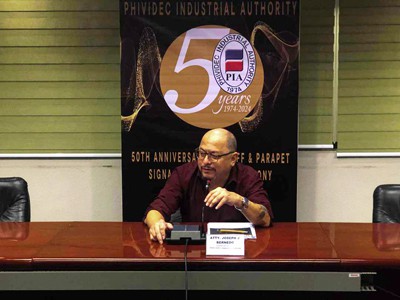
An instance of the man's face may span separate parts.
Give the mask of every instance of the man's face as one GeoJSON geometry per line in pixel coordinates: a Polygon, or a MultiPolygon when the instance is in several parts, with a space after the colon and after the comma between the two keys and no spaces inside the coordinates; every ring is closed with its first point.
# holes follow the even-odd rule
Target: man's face
{"type": "Polygon", "coordinates": [[[218,184],[226,183],[225,182],[229,175],[231,168],[235,165],[237,153],[235,152],[231,152],[226,146],[225,141],[215,141],[207,139],[203,139],[198,149],[198,167],[202,174],[205,179],[214,180],[218,184]]]}

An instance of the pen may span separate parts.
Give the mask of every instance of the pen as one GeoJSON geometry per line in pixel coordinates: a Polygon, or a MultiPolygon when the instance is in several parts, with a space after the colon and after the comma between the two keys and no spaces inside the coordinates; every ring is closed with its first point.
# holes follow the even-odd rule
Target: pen
{"type": "Polygon", "coordinates": [[[233,233],[244,234],[249,233],[245,230],[231,229],[219,229],[218,232],[221,233],[233,233]]]}

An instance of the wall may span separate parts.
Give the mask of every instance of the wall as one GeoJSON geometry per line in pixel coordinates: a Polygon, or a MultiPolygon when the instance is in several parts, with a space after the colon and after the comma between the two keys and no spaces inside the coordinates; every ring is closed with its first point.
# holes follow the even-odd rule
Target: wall
{"type": "Polygon", "coordinates": [[[331,151],[318,151],[320,152],[299,151],[298,176],[298,197],[297,220],[302,221],[335,222],[372,222],[372,195],[374,190],[377,185],[385,183],[400,183],[399,172],[400,162],[400,158],[336,158],[336,153],[331,151]]]}
{"type": "Polygon", "coordinates": [[[31,205],[31,221],[122,221],[121,161],[119,159],[103,160],[87,160],[27,159],[25,160],[0,160],[0,177],[19,176],[24,178],[28,183],[31,205]]]}
{"type": "MultiPolygon", "coordinates": [[[[32,159],[21,160],[13,159],[2,159],[0,163],[0,177],[13,176],[22,176],[28,181],[32,208],[32,221],[122,221],[121,164],[120,159],[64,160],[54,159],[50,160],[32,159]]],[[[308,222],[372,222],[372,194],[375,187],[383,183],[399,183],[400,158],[337,158],[334,151],[300,151],[298,167],[298,197],[297,220],[308,222]]]]}

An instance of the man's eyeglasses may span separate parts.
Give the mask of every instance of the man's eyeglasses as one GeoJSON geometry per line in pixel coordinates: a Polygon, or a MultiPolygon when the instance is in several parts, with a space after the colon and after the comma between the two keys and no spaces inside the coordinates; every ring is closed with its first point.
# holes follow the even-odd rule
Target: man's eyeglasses
{"type": "Polygon", "coordinates": [[[235,151],[231,151],[227,153],[221,154],[214,154],[203,150],[199,148],[196,148],[195,150],[195,154],[197,159],[205,159],[206,156],[208,156],[208,160],[211,162],[215,162],[219,160],[220,158],[230,154],[235,153],[235,151]]]}

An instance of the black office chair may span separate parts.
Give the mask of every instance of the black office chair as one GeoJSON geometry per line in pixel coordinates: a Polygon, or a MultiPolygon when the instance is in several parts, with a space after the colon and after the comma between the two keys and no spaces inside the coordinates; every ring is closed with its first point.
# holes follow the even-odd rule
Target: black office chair
{"type": "Polygon", "coordinates": [[[28,191],[28,184],[23,178],[19,177],[4,177],[0,179],[0,222],[30,222],[30,199],[28,191]]]}
{"type": "Polygon", "coordinates": [[[373,194],[373,223],[400,223],[400,184],[383,184],[376,187],[373,194]]]}

